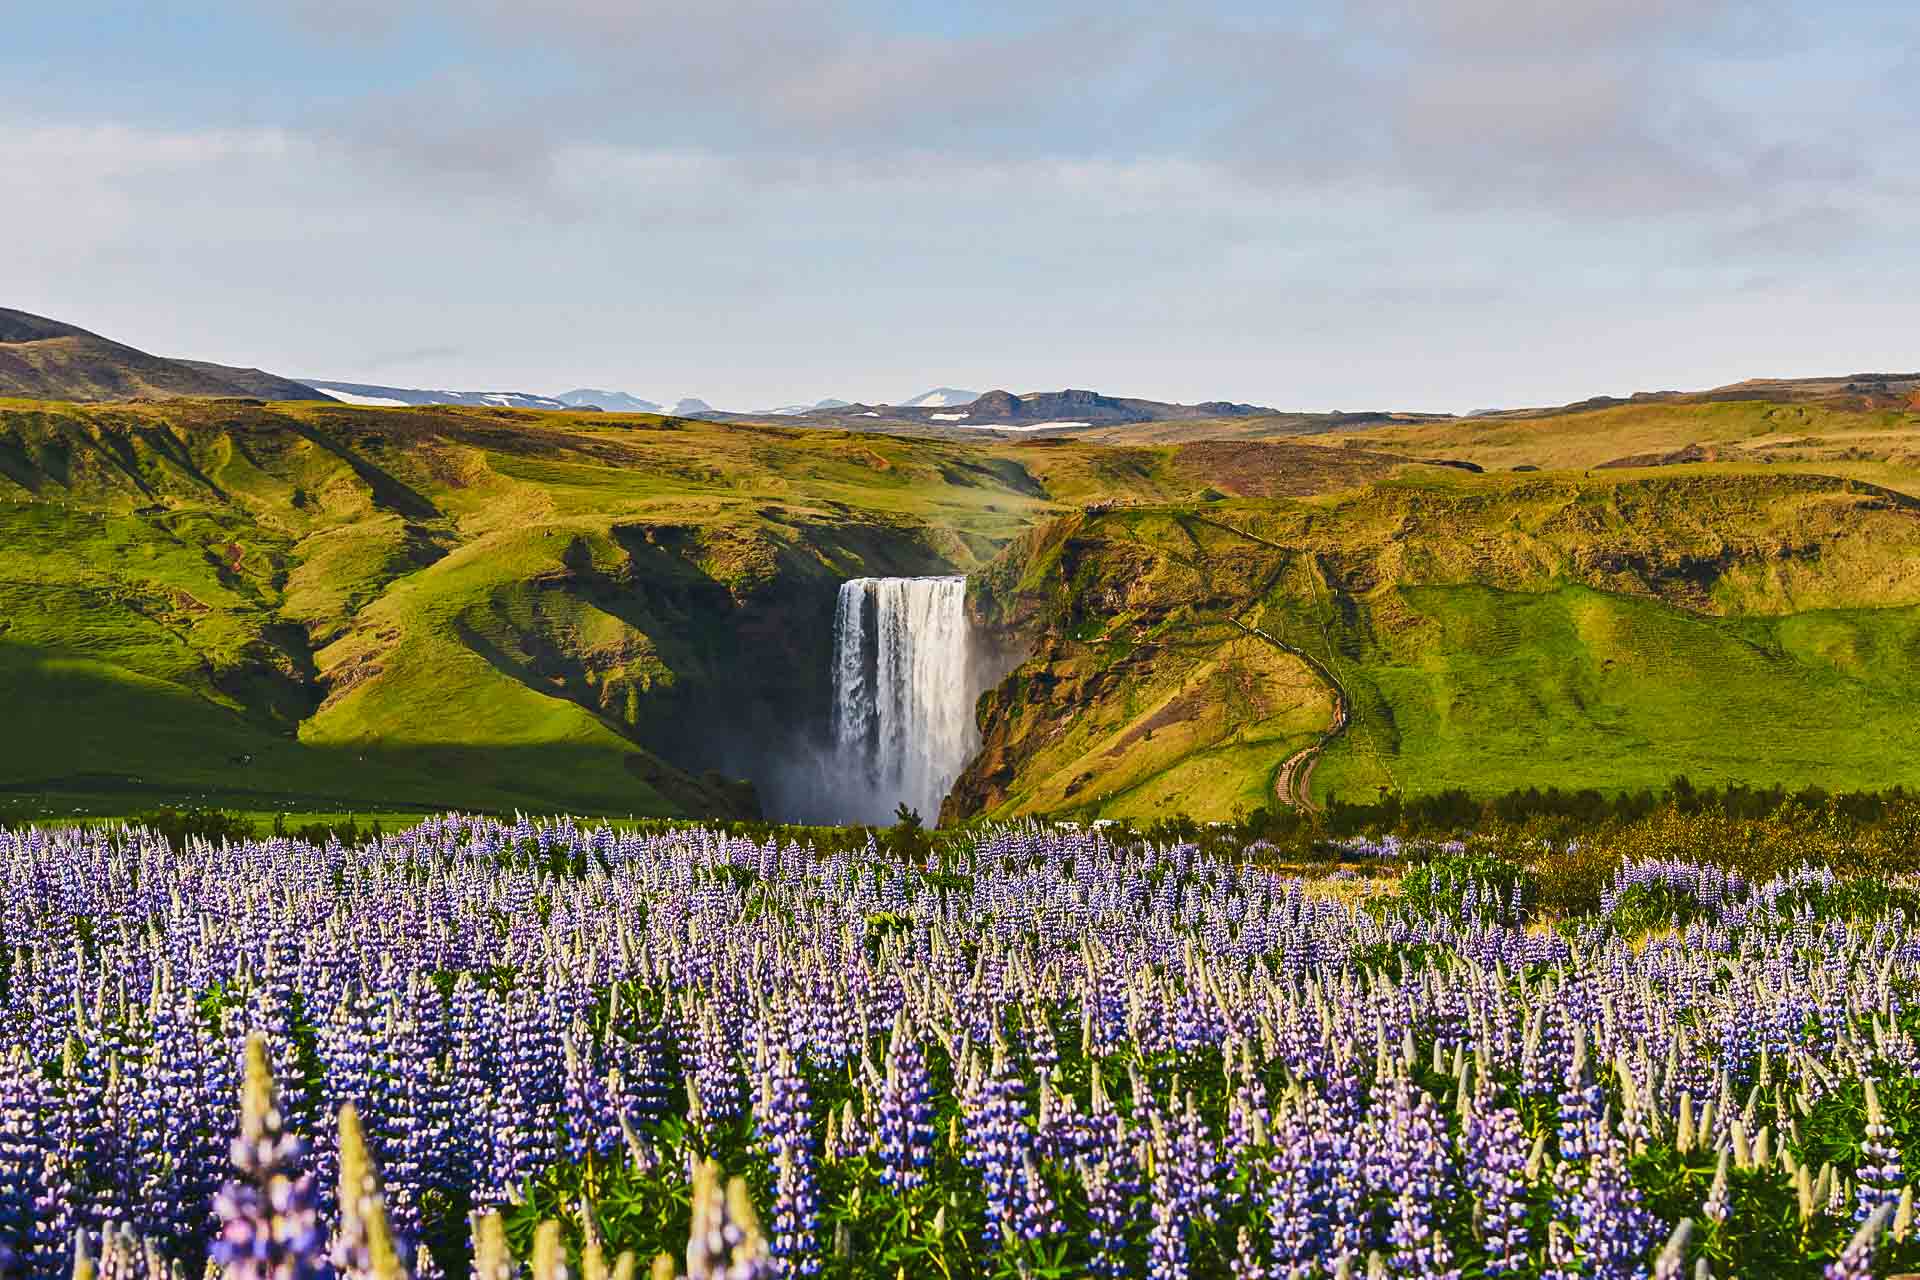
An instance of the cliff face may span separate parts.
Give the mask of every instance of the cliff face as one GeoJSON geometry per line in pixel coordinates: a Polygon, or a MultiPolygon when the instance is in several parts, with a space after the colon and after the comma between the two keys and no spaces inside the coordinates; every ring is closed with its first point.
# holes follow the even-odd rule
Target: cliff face
{"type": "Polygon", "coordinates": [[[1028,535],[979,576],[977,617],[1005,647],[1028,656],[978,703],[981,751],[958,781],[942,814],[947,821],[978,813],[1081,812],[1151,816],[1155,811],[1220,812],[1260,804],[1259,759],[1310,733],[1330,712],[1323,692],[1296,658],[1232,626],[1239,603],[1256,595],[1272,571],[1266,559],[1225,556],[1213,564],[1161,543],[1162,536],[1193,519],[1185,513],[1132,511],[1078,513],[1028,535]]]}
{"type": "Polygon", "coordinates": [[[1837,735],[1854,706],[1886,706],[1916,665],[1894,657],[1909,613],[1920,619],[1920,505],[1900,493],[1807,474],[1590,478],[1485,478],[1445,484],[1380,483],[1336,499],[1088,509],[1031,532],[978,576],[976,614],[985,628],[1013,639],[1030,655],[978,704],[982,751],[954,788],[945,817],[1033,812],[1145,817],[1177,811],[1213,818],[1271,803],[1274,769],[1331,722],[1333,689],[1287,649],[1305,651],[1356,693],[1356,726],[1321,782],[1430,788],[1484,775],[1571,786],[1603,784],[1633,762],[1657,775],[1747,767],[1756,783],[1799,765],[1773,761],[1752,731],[1713,732],[1715,703],[1774,708],[1788,720],[1831,718],[1837,735]],[[1471,764],[1481,746],[1500,759],[1471,764]]]}
{"type": "Polygon", "coordinates": [[[498,811],[737,815],[776,810],[778,787],[826,719],[835,587],[848,576],[940,573],[973,568],[1018,525],[1035,483],[1018,463],[935,443],[662,422],[586,423],[576,415],[190,401],[125,405],[0,408],[0,695],[30,732],[0,744],[0,785],[59,794],[147,797],[328,810],[455,805],[498,811]]]}

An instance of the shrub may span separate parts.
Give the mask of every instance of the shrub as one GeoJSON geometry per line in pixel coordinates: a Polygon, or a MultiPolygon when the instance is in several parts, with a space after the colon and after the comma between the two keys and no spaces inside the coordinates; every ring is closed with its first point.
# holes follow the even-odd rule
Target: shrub
{"type": "Polygon", "coordinates": [[[130,825],[144,827],[177,846],[192,838],[217,842],[222,840],[241,841],[253,839],[255,832],[254,823],[240,816],[216,809],[194,807],[184,810],[165,807],[133,818],[130,825]]]}
{"type": "Polygon", "coordinates": [[[1481,851],[1440,855],[1408,871],[1401,881],[1395,909],[1416,919],[1446,918],[1457,923],[1481,922],[1514,923],[1532,894],[1532,878],[1524,868],[1481,851]]]}

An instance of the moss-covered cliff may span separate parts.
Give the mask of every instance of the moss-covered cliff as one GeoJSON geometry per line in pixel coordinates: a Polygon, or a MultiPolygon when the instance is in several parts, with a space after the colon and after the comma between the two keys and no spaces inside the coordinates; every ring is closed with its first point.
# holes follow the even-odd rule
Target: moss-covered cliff
{"type": "Polygon", "coordinates": [[[1313,775],[1316,793],[1361,797],[1377,788],[1498,790],[1513,785],[1642,786],[1681,772],[1719,779],[1879,786],[1920,781],[1920,745],[1902,707],[1920,688],[1911,639],[1920,597],[1920,504],[1896,492],[1827,476],[1717,474],[1466,477],[1423,472],[1317,500],[1124,507],[1076,512],[1022,538],[979,577],[982,623],[1019,634],[1033,655],[980,703],[983,752],[958,783],[948,812],[1218,816],[1272,802],[1276,769],[1325,729],[1333,713],[1333,689],[1287,648],[1308,654],[1353,696],[1353,723],[1313,775]]]}

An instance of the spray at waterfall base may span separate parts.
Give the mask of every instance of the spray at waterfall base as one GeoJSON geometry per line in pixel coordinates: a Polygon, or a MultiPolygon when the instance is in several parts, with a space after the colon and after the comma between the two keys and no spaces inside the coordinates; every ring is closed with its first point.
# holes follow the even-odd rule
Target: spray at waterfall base
{"type": "Polygon", "coordinates": [[[789,821],[828,824],[884,824],[893,822],[898,805],[905,804],[932,826],[947,793],[981,746],[975,715],[979,697],[1011,668],[995,645],[976,630],[967,610],[967,580],[962,576],[861,577],[840,584],[834,608],[828,703],[816,732],[782,750],[780,763],[756,778],[767,814],[789,821]]]}

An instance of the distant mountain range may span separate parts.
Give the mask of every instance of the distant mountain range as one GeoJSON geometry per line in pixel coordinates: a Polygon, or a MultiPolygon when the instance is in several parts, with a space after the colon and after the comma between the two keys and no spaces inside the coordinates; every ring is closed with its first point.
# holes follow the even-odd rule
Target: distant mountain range
{"type": "Polygon", "coordinates": [[[794,416],[820,410],[829,410],[850,407],[850,402],[830,398],[807,404],[798,404],[782,406],[765,411],[770,414],[782,416],[794,416]]]}
{"type": "Polygon", "coordinates": [[[943,388],[916,398],[920,403],[904,405],[853,405],[808,411],[807,418],[823,418],[871,427],[884,422],[907,422],[936,426],[1029,430],[1058,429],[1171,420],[1258,417],[1279,412],[1266,407],[1222,401],[1187,405],[1132,398],[1110,397],[1094,391],[1073,389],[1017,395],[1000,389],[960,403],[950,398],[966,393],[943,388]]]}
{"type": "Polygon", "coordinates": [[[0,396],[87,402],[141,398],[236,397],[287,400],[324,400],[328,397],[308,385],[258,370],[156,356],[72,325],[16,310],[0,308],[0,396]]]}
{"type": "Polygon", "coordinates": [[[591,389],[576,389],[555,397],[563,404],[578,408],[595,408],[609,412],[642,413],[663,413],[663,406],[658,403],[640,398],[622,391],[591,389]]]}
{"type": "Polygon", "coordinates": [[[1734,403],[1746,401],[1838,405],[1861,408],[1898,409],[1920,408],[1920,372],[1903,373],[1870,373],[1791,379],[1755,378],[1703,391],[1687,392],[1670,390],[1636,392],[1627,397],[1599,396],[1558,406],[1501,410],[1482,410],[1465,416],[1472,418],[1538,418],[1634,404],[1734,403]]]}
{"type": "MultiPolygon", "coordinates": [[[[1016,394],[1000,389],[981,394],[942,385],[900,404],[861,404],[831,398],[750,412],[726,412],[692,396],[665,404],[618,390],[579,388],[554,397],[529,392],[423,389],[329,379],[292,379],[258,369],[157,356],[70,324],[18,310],[0,308],[0,397],[84,402],[188,397],[328,401],[375,407],[444,405],[557,411],[661,414],[724,421],[803,420],[812,425],[864,430],[1075,432],[1110,443],[1289,436],[1454,420],[1456,415],[1375,411],[1301,413],[1229,401],[1179,404],[1074,389],[1016,394]]],[[[1600,396],[1560,406],[1481,411],[1466,418],[1538,419],[1624,405],[1758,401],[1871,409],[1920,410],[1920,373],[1861,373],[1834,377],[1750,380],[1708,390],[1638,392],[1628,397],[1600,396]]]]}
{"type": "Polygon", "coordinates": [[[506,391],[484,392],[418,389],[324,379],[305,379],[307,384],[324,392],[330,397],[352,404],[373,407],[397,407],[439,405],[454,405],[563,411],[579,407],[557,398],[522,392],[506,391]]]}
{"type": "Polygon", "coordinates": [[[931,428],[1069,429],[1145,422],[1272,415],[1275,410],[1221,401],[1189,405],[1107,396],[1083,389],[1017,395],[996,390],[982,395],[947,386],[934,388],[901,405],[863,405],[832,398],[745,413],[719,411],[705,400],[687,396],[668,405],[618,390],[579,388],[554,396],[511,390],[478,391],[404,387],[328,378],[290,379],[256,369],[235,368],[203,361],[158,357],[68,324],[19,311],[0,309],[0,396],[81,401],[171,397],[238,397],[277,400],[333,400],[366,407],[446,405],[552,411],[647,413],[725,420],[796,418],[866,429],[909,424],[931,428]]]}
{"type": "Polygon", "coordinates": [[[979,399],[981,393],[940,386],[902,403],[901,408],[944,408],[967,404],[979,399]]]}
{"type": "Polygon", "coordinates": [[[704,400],[684,397],[668,406],[618,390],[576,389],[555,397],[520,391],[472,391],[408,388],[324,379],[307,379],[308,383],[347,403],[376,407],[443,405],[515,408],[554,411],[575,411],[662,414],[684,417],[712,416],[719,413],[704,400]]]}

